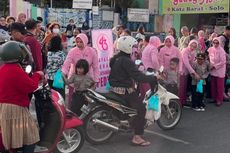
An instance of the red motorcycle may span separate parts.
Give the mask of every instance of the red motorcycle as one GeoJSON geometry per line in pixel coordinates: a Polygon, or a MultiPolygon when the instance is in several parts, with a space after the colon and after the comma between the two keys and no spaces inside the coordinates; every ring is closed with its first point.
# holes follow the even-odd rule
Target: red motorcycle
{"type": "MultiPolygon", "coordinates": [[[[48,85],[44,86],[40,86],[34,93],[37,116],[38,121],[40,129],[40,141],[35,148],[35,152],[40,153],[75,153],[80,150],[84,143],[84,133],[82,129],[83,122],[73,113],[67,109],[66,109],[64,104],[64,100],[60,94],[54,90],[50,89],[48,85]]],[[[0,144],[0,153],[17,153],[21,150],[16,150],[4,151],[4,147],[1,139],[0,144]]]]}

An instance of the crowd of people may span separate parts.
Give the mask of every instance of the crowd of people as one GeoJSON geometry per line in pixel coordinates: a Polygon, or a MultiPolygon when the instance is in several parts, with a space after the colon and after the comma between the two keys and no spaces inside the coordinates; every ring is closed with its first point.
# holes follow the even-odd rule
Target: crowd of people
{"type": "MultiPolygon", "coordinates": [[[[135,134],[131,142],[140,145],[149,145],[150,143],[141,137],[143,133],[145,108],[140,104],[141,100],[136,100],[143,96],[147,89],[155,87],[144,83],[148,82],[156,85],[156,81],[152,78],[144,76],[142,71],[158,71],[163,65],[164,71],[158,79],[171,92],[179,96],[181,105],[186,107],[190,98],[192,108],[196,111],[205,111],[204,99],[212,99],[217,106],[221,106],[224,100],[230,99],[230,73],[229,50],[230,26],[226,26],[224,33],[219,35],[215,32],[211,33],[193,28],[190,31],[186,25],[181,28],[181,37],[177,37],[175,28],[170,28],[167,32],[167,36],[162,42],[159,37],[146,35],[144,27],[140,26],[135,36],[131,36],[131,32],[122,25],[111,29],[116,36],[114,43],[114,56],[110,61],[111,73],[108,80],[111,85],[111,90],[127,100],[130,106],[138,110],[138,115],[135,123],[135,134]],[[132,79],[141,83],[137,94],[132,81],[128,79],[132,79]],[[138,59],[142,61],[142,67],[136,68],[133,61],[138,59]]],[[[26,112],[30,99],[25,96],[33,91],[40,78],[45,76],[50,87],[58,91],[65,98],[70,102],[70,109],[78,114],[83,103],[82,94],[87,88],[91,88],[95,89],[95,85],[99,80],[99,69],[98,56],[96,50],[90,46],[89,28],[85,22],[82,28],[76,27],[73,19],[70,20],[65,31],[61,32],[61,25],[57,22],[52,22],[43,27],[43,20],[40,16],[36,19],[27,19],[26,14],[20,13],[17,18],[11,17],[0,17],[0,43],[4,43],[11,40],[21,43],[28,47],[33,58],[33,70],[34,74],[32,80],[26,77],[21,71],[19,66],[10,67],[8,63],[1,66],[0,73],[6,75],[0,79],[0,126],[4,129],[3,121],[5,119],[4,126],[7,119],[1,115],[12,116],[10,109],[21,110],[17,113],[24,112],[24,116],[15,113],[12,118],[16,118],[20,121],[25,117],[29,123],[30,115],[26,112]],[[21,97],[17,97],[14,100],[5,98],[5,87],[3,91],[1,86],[9,86],[1,79],[8,79],[7,67],[19,73],[26,78],[22,83],[31,87],[24,92],[24,104],[20,105],[21,97]],[[69,86],[69,97],[65,97],[65,88],[58,88],[54,86],[54,79],[55,75],[59,69],[62,73],[65,84],[69,86]],[[24,82],[29,81],[31,84],[24,82]]],[[[24,147],[27,152],[31,152],[31,149],[38,140],[38,136],[32,139],[27,138],[32,132],[37,134],[37,131],[28,131],[24,134],[22,130],[16,130],[22,135],[21,140],[25,139],[29,141],[10,141],[8,136],[12,138],[16,135],[3,135],[3,138],[8,140],[3,142],[7,149],[24,147]]],[[[13,83],[10,87],[16,89],[13,91],[9,91],[8,94],[13,92],[17,93],[21,93],[21,89],[15,88],[13,83]]],[[[18,122],[14,122],[12,126],[17,126],[18,122]]],[[[8,133],[13,132],[8,129],[8,133]]]]}

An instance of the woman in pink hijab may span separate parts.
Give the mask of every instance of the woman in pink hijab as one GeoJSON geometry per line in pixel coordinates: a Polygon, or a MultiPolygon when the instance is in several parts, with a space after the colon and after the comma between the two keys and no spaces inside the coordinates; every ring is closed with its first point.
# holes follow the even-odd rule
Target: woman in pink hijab
{"type": "Polygon", "coordinates": [[[149,68],[151,69],[158,70],[160,66],[159,64],[158,57],[158,47],[160,46],[161,42],[159,38],[155,36],[151,36],[153,37],[150,37],[149,43],[144,49],[142,55],[142,61],[144,66],[146,70],[149,68]]]}
{"type": "MultiPolygon", "coordinates": [[[[158,70],[160,66],[159,64],[158,57],[158,48],[161,44],[161,42],[159,38],[155,36],[151,36],[148,44],[144,49],[142,53],[142,59],[141,59],[144,66],[145,70],[151,69],[152,70],[158,70]]],[[[145,83],[143,83],[139,85],[140,94],[142,95],[140,97],[143,101],[146,92],[150,89],[150,88],[149,84],[145,83]]]]}
{"type": "MultiPolygon", "coordinates": [[[[67,78],[68,76],[72,75],[75,71],[75,66],[78,61],[78,60],[83,59],[87,60],[87,61],[89,64],[89,74],[93,79],[95,82],[99,82],[99,67],[98,56],[95,50],[95,49],[92,48],[87,46],[88,42],[88,37],[85,35],[87,34],[80,33],[82,34],[78,34],[76,38],[75,37],[76,47],[71,49],[68,54],[64,63],[62,67],[62,70],[63,76],[67,78]]],[[[73,92],[73,88],[70,87],[69,90],[69,101],[71,101],[72,94],[73,92]]]]}
{"type": "Polygon", "coordinates": [[[200,50],[203,54],[205,52],[206,48],[205,43],[205,39],[204,41],[205,37],[205,32],[202,30],[201,29],[198,33],[198,38],[200,46],[200,50]]]}
{"type": "Polygon", "coordinates": [[[161,48],[159,53],[158,56],[160,66],[164,66],[164,69],[167,70],[168,70],[170,65],[170,61],[171,59],[176,57],[177,58],[181,59],[181,55],[178,48],[174,46],[174,43],[175,39],[171,35],[166,37],[164,42],[165,46],[162,48],[161,48]]]}
{"type": "Polygon", "coordinates": [[[220,45],[221,42],[219,37],[213,39],[213,47],[211,47],[208,49],[210,62],[211,66],[211,95],[213,99],[214,100],[215,100],[217,106],[219,106],[223,104],[224,90],[224,81],[226,70],[226,54],[224,50],[220,45]]]}
{"type": "Polygon", "coordinates": [[[187,84],[188,76],[191,75],[198,80],[200,79],[199,75],[196,73],[192,66],[195,60],[196,55],[196,51],[198,47],[198,42],[195,40],[191,40],[188,46],[189,47],[184,48],[181,52],[181,64],[179,69],[180,75],[180,82],[179,95],[180,101],[183,107],[186,103],[187,84]]]}

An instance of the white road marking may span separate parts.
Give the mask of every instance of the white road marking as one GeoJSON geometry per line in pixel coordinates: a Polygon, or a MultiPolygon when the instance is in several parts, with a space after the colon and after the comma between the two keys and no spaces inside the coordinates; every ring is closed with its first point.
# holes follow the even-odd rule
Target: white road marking
{"type": "Polygon", "coordinates": [[[189,142],[179,139],[173,137],[158,133],[153,131],[147,130],[144,131],[147,133],[148,133],[159,136],[160,137],[162,137],[171,141],[182,143],[186,145],[191,144],[189,142]]]}

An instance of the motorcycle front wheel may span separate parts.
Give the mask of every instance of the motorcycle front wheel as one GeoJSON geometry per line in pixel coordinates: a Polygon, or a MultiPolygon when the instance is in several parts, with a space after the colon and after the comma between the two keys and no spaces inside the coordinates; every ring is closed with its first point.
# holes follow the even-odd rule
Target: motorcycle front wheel
{"type": "Polygon", "coordinates": [[[118,120],[116,116],[112,113],[112,109],[111,109],[107,107],[100,107],[98,108],[97,108],[88,114],[88,115],[84,121],[85,131],[85,137],[88,142],[95,145],[104,143],[108,141],[114,134],[114,130],[111,129],[104,125],[100,124],[94,121],[96,120],[103,121],[101,122],[107,123],[111,125],[118,125],[118,120]]]}
{"type": "Polygon", "coordinates": [[[170,101],[168,106],[164,105],[161,105],[161,116],[157,121],[158,126],[162,129],[165,130],[169,130],[175,128],[175,127],[179,122],[181,118],[182,112],[182,108],[178,100],[173,100],[175,99],[171,100],[170,101]]]}
{"type": "Polygon", "coordinates": [[[62,136],[61,136],[56,148],[55,153],[77,153],[82,147],[84,143],[85,137],[84,139],[84,135],[83,128],[81,127],[76,127],[78,128],[73,128],[64,130],[62,136]]]}

